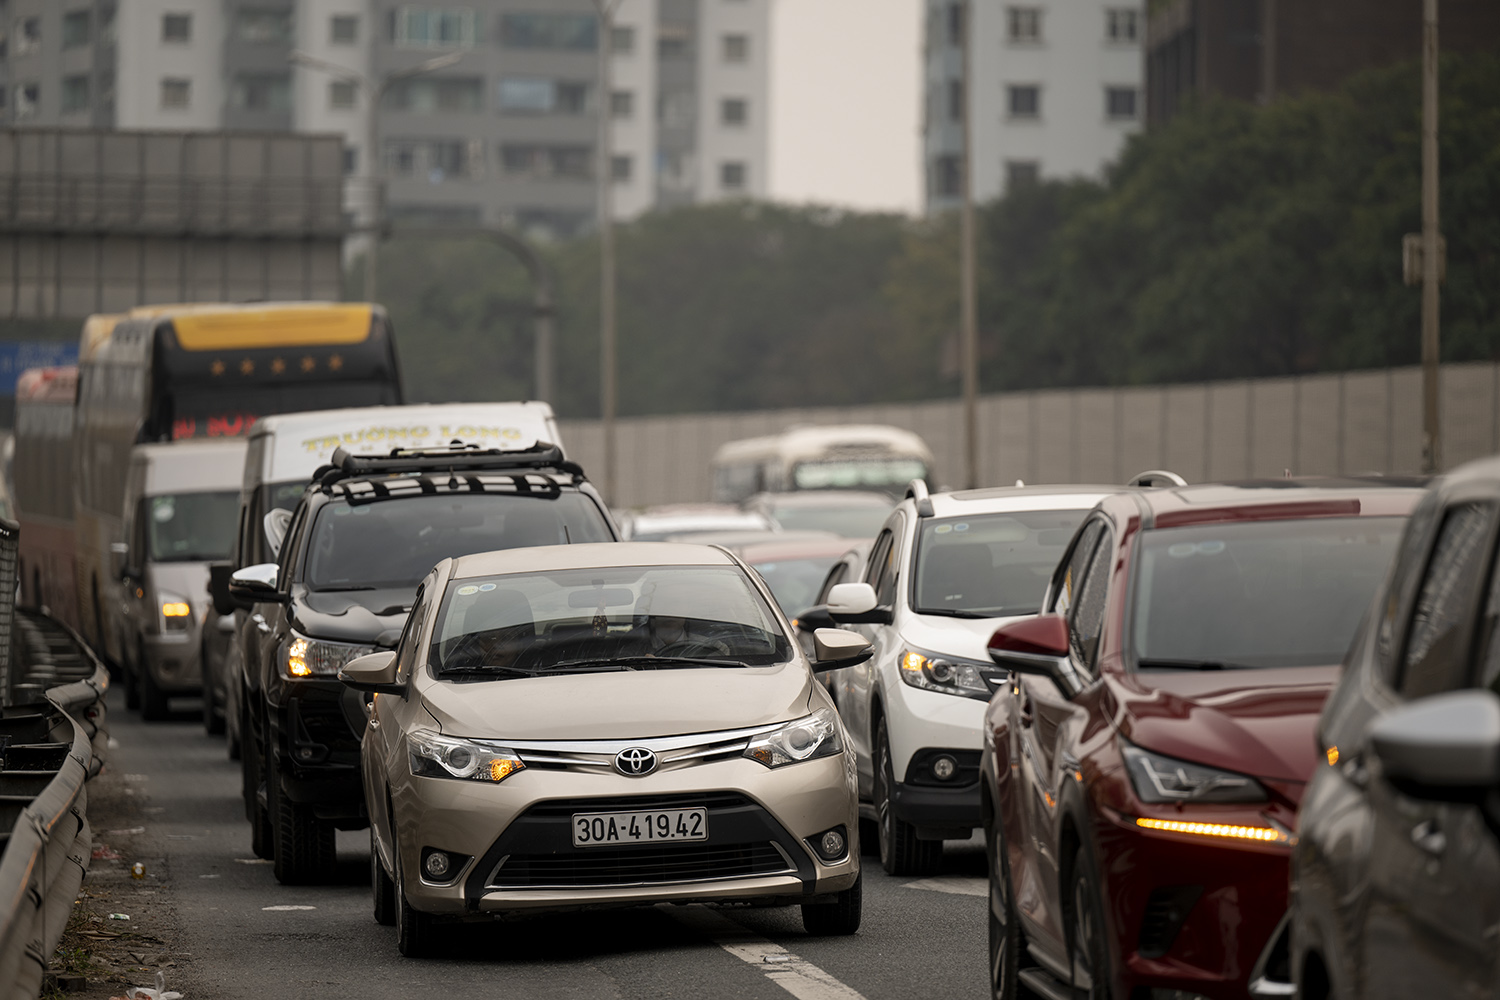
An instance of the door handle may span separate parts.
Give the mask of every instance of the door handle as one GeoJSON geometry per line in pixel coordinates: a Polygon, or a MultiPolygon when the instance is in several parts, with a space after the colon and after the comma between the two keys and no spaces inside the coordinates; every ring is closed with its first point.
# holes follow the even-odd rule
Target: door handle
{"type": "Polygon", "coordinates": [[[1425,853],[1434,857],[1441,857],[1446,851],[1446,838],[1435,822],[1427,819],[1412,829],[1410,836],[1411,841],[1417,848],[1425,853]]]}

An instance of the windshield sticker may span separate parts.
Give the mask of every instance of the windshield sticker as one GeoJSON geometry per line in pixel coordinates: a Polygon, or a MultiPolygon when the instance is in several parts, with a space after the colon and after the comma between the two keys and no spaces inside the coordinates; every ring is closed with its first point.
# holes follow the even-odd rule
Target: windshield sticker
{"type": "Polygon", "coordinates": [[[934,532],[937,534],[945,534],[949,533],[953,530],[952,525],[946,524],[942,524],[935,527],[934,532]]]}
{"type": "Polygon", "coordinates": [[[469,596],[479,592],[479,587],[472,585],[467,585],[459,588],[456,592],[459,596],[469,596]]]}
{"type": "Polygon", "coordinates": [[[1223,552],[1227,546],[1222,540],[1214,540],[1195,543],[1189,542],[1180,542],[1169,547],[1168,554],[1175,558],[1187,558],[1195,554],[1216,555],[1223,552]]]}
{"type": "Polygon", "coordinates": [[[496,584],[492,583],[488,583],[479,585],[478,590],[481,592],[489,592],[496,589],[496,584]]]}
{"type": "Polygon", "coordinates": [[[970,526],[968,523],[955,524],[953,530],[957,533],[965,532],[969,530],[970,526]]]}
{"type": "Polygon", "coordinates": [[[165,523],[171,521],[175,516],[175,502],[169,498],[157,500],[154,505],[152,515],[155,521],[159,523],[165,523]]]}

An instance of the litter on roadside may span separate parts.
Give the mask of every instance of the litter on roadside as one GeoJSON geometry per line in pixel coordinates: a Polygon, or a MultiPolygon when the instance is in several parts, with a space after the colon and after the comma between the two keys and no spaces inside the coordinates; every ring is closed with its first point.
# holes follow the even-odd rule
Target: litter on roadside
{"type": "Polygon", "coordinates": [[[109,920],[116,921],[128,921],[132,918],[127,914],[121,913],[111,913],[109,916],[109,920]]]}

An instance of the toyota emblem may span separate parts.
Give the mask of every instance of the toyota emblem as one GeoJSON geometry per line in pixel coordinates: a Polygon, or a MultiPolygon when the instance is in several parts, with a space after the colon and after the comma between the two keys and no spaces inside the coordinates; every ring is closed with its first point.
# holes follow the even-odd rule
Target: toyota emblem
{"type": "Polygon", "coordinates": [[[615,758],[615,767],[623,775],[637,777],[648,775],[655,770],[658,762],[656,753],[648,748],[640,747],[632,747],[620,751],[615,758]]]}

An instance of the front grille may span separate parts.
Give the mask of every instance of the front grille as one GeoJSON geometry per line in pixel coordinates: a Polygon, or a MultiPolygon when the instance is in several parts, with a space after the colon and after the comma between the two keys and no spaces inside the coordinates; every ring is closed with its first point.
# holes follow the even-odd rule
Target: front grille
{"type": "Polygon", "coordinates": [[[554,887],[565,888],[637,886],[738,878],[789,872],[793,870],[772,841],[738,845],[712,845],[692,844],[623,849],[592,849],[564,855],[513,855],[504,859],[487,887],[510,889],[554,887]]]}

